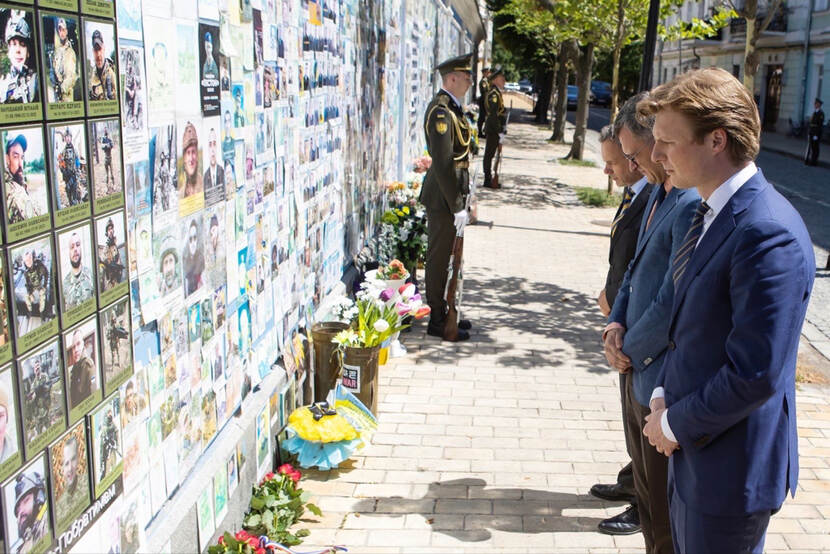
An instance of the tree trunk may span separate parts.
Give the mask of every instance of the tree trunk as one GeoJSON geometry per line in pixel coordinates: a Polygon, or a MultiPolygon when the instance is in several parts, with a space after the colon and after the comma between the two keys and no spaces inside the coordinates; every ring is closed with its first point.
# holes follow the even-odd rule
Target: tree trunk
{"type": "Polygon", "coordinates": [[[590,43],[583,47],[581,52],[579,53],[577,69],[577,85],[579,88],[577,110],[575,120],[575,128],[571,150],[565,158],[566,159],[582,160],[589,112],[589,97],[591,76],[591,72],[593,61],[594,44],[590,43]]]}
{"type": "MultiPolygon", "coordinates": [[[[625,12],[625,0],[618,0],[617,5],[617,24],[615,29],[614,46],[612,61],[612,93],[610,107],[610,121],[613,122],[617,112],[619,97],[619,69],[621,54],[624,38],[625,12]]],[[[609,179],[609,187],[611,186],[609,179]]]]}
{"type": "Polygon", "coordinates": [[[567,109],[567,89],[569,69],[568,66],[570,59],[572,41],[565,41],[560,46],[558,60],[558,67],[556,79],[556,98],[554,124],[553,133],[550,140],[557,142],[565,142],[565,128],[567,109]]]}
{"type": "Polygon", "coordinates": [[[759,57],[756,51],[757,36],[755,27],[756,23],[756,18],[746,18],[746,26],[747,24],[745,51],[745,60],[743,84],[754,97],[755,84],[755,80],[759,65],[759,57]]]}
{"type": "Polygon", "coordinates": [[[548,113],[550,102],[552,96],[554,72],[549,68],[543,72],[540,72],[541,80],[541,84],[537,98],[535,110],[535,121],[538,123],[548,123],[548,113]]]}

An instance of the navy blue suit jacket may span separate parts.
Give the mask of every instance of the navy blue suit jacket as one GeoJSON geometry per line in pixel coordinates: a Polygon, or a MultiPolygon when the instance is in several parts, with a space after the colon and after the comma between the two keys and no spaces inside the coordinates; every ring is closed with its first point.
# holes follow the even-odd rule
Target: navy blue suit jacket
{"type": "Polygon", "coordinates": [[[674,289],[671,273],[671,262],[676,251],[682,245],[700,198],[695,190],[671,189],[656,210],[650,226],[646,229],[649,215],[662,187],[655,185],[645,208],[634,256],[625,275],[608,322],[617,322],[626,327],[622,351],[631,358],[633,370],[633,385],[635,397],[641,405],[647,406],[663,361],[668,342],[668,329],[674,289]]]}
{"type": "Polygon", "coordinates": [[[657,386],[664,386],[670,426],[681,448],[672,454],[669,465],[674,474],[675,492],[692,510],[712,515],[739,515],[780,508],[788,490],[796,491],[798,467],[795,391],[795,369],[800,333],[813,283],[816,268],[812,243],[800,215],[758,172],[733,195],[699,242],[675,291],[670,330],[670,345],[657,386]]]}

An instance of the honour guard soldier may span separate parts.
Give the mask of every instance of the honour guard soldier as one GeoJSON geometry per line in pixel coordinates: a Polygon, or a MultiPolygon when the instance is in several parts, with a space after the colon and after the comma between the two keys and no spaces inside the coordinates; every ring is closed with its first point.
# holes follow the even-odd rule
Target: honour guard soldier
{"type": "Polygon", "coordinates": [[[482,70],[482,78],[478,85],[479,91],[479,95],[477,99],[478,108],[479,106],[477,125],[478,135],[479,139],[484,138],[486,136],[483,132],[483,128],[486,117],[486,99],[490,84],[489,82],[490,68],[488,66],[482,70]]]}
{"type": "Polygon", "coordinates": [[[94,53],[95,69],[89,77],[89,99],[94,101],[101,100],[112,100],[116,98],[116,78],[113,61],[106,56],[104,49],[104,42],[103,37],[100,31],[96,29],[93,33],[92,37],[92,41],[94,53]]]}
{"type": "Polygon", "coordinates": [[[820,142],[825,118],[825,114],[821,108],[823,104],[822,99],[816,98],[814,104],[814,112],[811,117],[809,124],[808,148],[805,158],[805,165],[817,165],[818,161],[820,142]]]}
{"type": "Polygon", "coordinates": [[[0,78],[0,103],[29,103],[38,101],[37,70],[33,60],[36,53],[29,25],[25,18],[26,11],[18,10],[10,10],[11,14],[7,22],[4,36],[7,48],[8,72],[0,78]]]}
{"type": "Polygon", "coordinates": [[[506,132],[506,114],[502,94],[505,84],[505,78],[501,67],[496,66],[491,72],[489,78],[490,84],[485,102],[487,115],[485,125],[485,133],[487,137],[484,156],[484,187],[494,188],[491,182],[492,176],[492,161],[503,137],[506,132]]]}
{"type": "MultiPolygon", "coordinates": [[[[428,151],[433,161],[424,179],[420,200],[427,209],[428,244],[426,258],[426,291],[431,311],[428,334],[442,338],[446,319],[447,305],[444,297],[452,248],[457,232],[462,229],[469,219],[464,199],[469,192],[469,163],[472,129],[464,117],[461,102],[472,84],[471,53],[447,60],[436,67],[442,77],[442,87],[427,107],[424,123],[428,151]]],[[[458,340],[466,340],[469,336],[470,321],[460,320],[458,340]]]]}

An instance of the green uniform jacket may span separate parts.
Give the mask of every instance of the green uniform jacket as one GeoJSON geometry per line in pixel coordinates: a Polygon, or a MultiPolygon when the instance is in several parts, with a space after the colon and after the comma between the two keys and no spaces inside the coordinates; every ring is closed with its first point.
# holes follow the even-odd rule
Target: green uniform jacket
{"type": "Polygon", "coordinates": [[[428,152],[432,158],[432,164],[425,177],[420,200],[428,210],[445,210],[451,213],[457,213],[465,208],[465,196],[469,191],[469,177],[467,168],[472,131],[461,109],[446,91],[440,90],[427,107],[424,124],[428,152]]]}
{"type": "Polygon", "coordinates": [[[486,108],[487,118],[485,122],[485,131],[488,135],[492,134],[500,134],[506,132],[506,113],[503,102],[502,93],[497,86],[491,86],[488,92],[486,102],[486,108]]]}

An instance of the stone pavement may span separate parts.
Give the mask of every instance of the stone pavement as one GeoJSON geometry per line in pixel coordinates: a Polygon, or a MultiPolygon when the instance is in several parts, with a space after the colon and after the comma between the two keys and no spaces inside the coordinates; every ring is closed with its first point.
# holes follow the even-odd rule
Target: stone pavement
{"type": "MultiPolygon", "coordinates": [[[[452,345],[426,336],[423,321],[403,338],[410,353],[380,368],[380,425],[372,444],[337,471],[308,471],[302,486],[314,494],[325,516],[310,522],[311,535],[299,550],[311,550],[315,545],[342,544],[354,552],[555,552],[560,553],[643,552],[642,536],[613,537],[595,532],[598,521],[620,511],[625,506],[595,499],[587,493],[593,482],[610,482],[625,460],[617,374],[607,369],[598,338],[603,322],[594,300],[603,283],[607,266],[608,226],[614,210],[581,207],[570,185],[605,186],[600,169],[559,165],[551,160],[566,153],[566,147],[544,144],[549,131],[528,125],[513,124],[504,151],[503,190],[482,192],[478,212],[481,224],[468,229],[465,245],[465,314],[475,325],[470,342],[452,345]]],[[[767,552],[830,552],[830,410],[825,389],[801,385],[798,398],[802,466],[798,494],[773,518],[767,542],[767,552]]]]}

